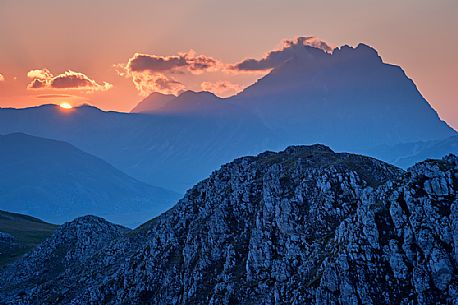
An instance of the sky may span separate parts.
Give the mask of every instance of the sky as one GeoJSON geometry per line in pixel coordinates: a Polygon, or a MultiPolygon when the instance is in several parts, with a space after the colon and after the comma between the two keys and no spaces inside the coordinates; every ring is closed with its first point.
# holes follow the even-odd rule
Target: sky
{"type": "Polygon", "coordinates": [[[129,111],[150,92],[177,93],[183,90],[210,90],[221,96],[231,96],[263,76],[266,72],[245,73],[232,68],[247,58],[262,58],[267,52],[280,48],[285,40],[303,36],[315,36],[333,46],[349,45],[356,46],[360,41],[374,47],[385,62],[401,66],[427,100],[450,125],[458,130],[458,55],[458,0],[389,0],[385,1],[365,0],[292,1],[250,0],[217,1],[213,0],[164,1],[138,0],[86,0],[72,1],[50,0],[33,1],[17,0],[0,0],[0,107],[25,107],[39,104],[68,102],[74,105],[87,103],[105,110],[129,111]]]}

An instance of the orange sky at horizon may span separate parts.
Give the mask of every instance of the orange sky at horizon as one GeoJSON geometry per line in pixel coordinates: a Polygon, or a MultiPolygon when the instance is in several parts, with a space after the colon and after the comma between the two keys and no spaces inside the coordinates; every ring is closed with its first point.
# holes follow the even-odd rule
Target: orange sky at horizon
{"type": "Polygon", "coordinates": [[[227,96],[251,84],[263,74],[226,73],[220,69],[194,69],[194,64],[199,65],[210,60],[226,64],[234,64],[246,58],[261,58],[266,52],[278,48],[282,40],[302,36],[317,36],[334,46],[349,45],[356,46],[360,41],[376,48],[385,62],[401,66],[427,100],[452,127],[458,130],[458,87],[456,83],[458,39],[458,1],[452,0],[429,1],[425,0],[386,1],[364,0],[343,1],[331,0],[324,4],[319,1],[247,1],[237,0],[229,2],[205,0],[180,1],[108,0],[70,2],[53,0],[34,1],[0,0],[0,107],[25,107],[48,103],[60,104],[66,102],[76,105],[88,103],[104,110],[130,111],[143,97],[130,78],[119,75],[119,64],[126,65],[135,53],[174,57],[180,68],[168,74],[161,74],[157,81],[162,83],[165,78],[172,90],[183,88],[198,91],[202,89],[227,90],[221,93],[227,96]],[[33,70],[39,76],[34,89],[26,88],[34,80],[26,75],[33,70]],[[84,89],[61,89],[70,84],[85,85],[84,89]],[[172,84],[171,79],[183,85],[172,84]]]}

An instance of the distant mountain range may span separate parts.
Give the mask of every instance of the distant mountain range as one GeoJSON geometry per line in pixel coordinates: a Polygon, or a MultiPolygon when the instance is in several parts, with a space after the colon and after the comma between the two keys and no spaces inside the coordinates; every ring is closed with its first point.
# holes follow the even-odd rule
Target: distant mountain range
{"type": "Polygon", "coordinates": [[[0,109],[0,133],[22,132],[28,134],[67,142],[106,161],[131,176],[150,184],[181,192],[198,180],[203,178],[224,163],[229,161],[241,153],[247,154],[262,150],[264,146],[272,146],[273,132],[267,129],[254,118],[250,121],[247,114],[239,117],[213,116],[200,116],[172,114],[165,115],[133,114],[102,111],[94,107],[84,106],[67,111],[62,111],[59,106],[45,105],[44,106],[21,109],[0,109]]]}
{"type": "Polygon", "coordinates": [[[436,159],[450,153],[458,155],[458,136],[453,136],[440,140],[424,141],[409,143],[405,143],[394,145],[382,145],[366,150],[365,153],[396,165],[403,168],[407,168],[419,160],[430,159],[436,159]]]}
{"type": "Polygon", "coordinates": [[[91,214],[101,215],[112,221],[129,226],[135,226],[148,219],[153,215],[158,215],[170,207],[179,196],[175,193],[158,187],[154,187],[139,181],[123,173],[104,161],[80,150],[68,143],[31,136],[19,133],[0,136],[0,190],[0,209],[10,211],[27,214],[55,223],[61,223],[82,215],[91,214]]]}
{"type": "MultiPolygon", "coordinates": [[[[278,151],[289,145],[321,143],[331,146],[334,150],[362,153],[378,152],[380,146],[392,147],[407,143],[426,142],[433,146],[458,133],[441,120],[400,67],[384,63],[375,50],[361,43],[355,48],[345,46],[335,49],[332,54],[311,46],[299,46],[293,50],[292,56],[238,95],[224,99],[207,92],[185,92],[178,96],[153,93],[131,111],[139,113],[106,112],[90,106],[83,106],[66,112],[52,105],[22,109],[0,109],[0,133],[22,132],[43,137],[66,141],[81,149],[105,160],[129,175],[150,184],[182,192],[223,164],[239,156],[251,154],[265,150],[278,151]]],[[[387,161],[398,160],[405,166],[411,165],[421,157],[404,150],[388,149],[382,159],[387,161]]]]}

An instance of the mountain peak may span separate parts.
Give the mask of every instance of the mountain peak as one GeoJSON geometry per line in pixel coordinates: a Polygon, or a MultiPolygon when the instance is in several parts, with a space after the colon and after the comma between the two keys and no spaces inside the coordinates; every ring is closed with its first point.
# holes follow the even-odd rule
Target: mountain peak
{"type": "Polygon", "coordinates": [[[288,154],[297,155],[295,154],[314,153],[335,153],[332,149],[325,145],[321,144],[316,144],[312,145],[305,145],[291,146],[287,147],[284,151],[284,153],[288,154]]]}
{"type": "Polygon", "coordinates": [[[184,99],[191,98],[218,98],[214,93],[206,91],[198,91],[188,90],[183,92],[177,97],[180,98],[184,99]]]}
{"type": "Polygon", "coordinates": [[[172,94],[164,94],[156,92],[153,92],[145,98],[136,105],[130,112],[133,113],[142,113],[153,112],[159,110],[167,105],[167,103],[171,101],[176,98],[176,96],[172,94]]]}
{"type": "Polygon", "coordinates": [[[169,304],[171,299],[174,304],[241,304],[271,304],[273,299],[282,304],[354,304],[399,304],[405,302],[424,304],[456,303],[457,266],[453,232],[457,216],[457,160],[453,157],[422,162],[407,173],[381,161],[359,155],[334,153],[324,145],[292,146],[279,153],[263,153],[255,157],[244,157],[229,163],[192,188],[174,208],[129,234],[128,238],[106,235],[98,228],[92,234],[83,230],[80,235],[66,225],[29,255],[1,272],[0,297],[4,300],[20,303],[38,299],[57,300],[59,304],[169,304]],[[56,241],[56,236],[67,236],[68,245],[56,241]]]}
{"type": "Polygon", "coordinates": [[[382,60],[375,48],[363,43],[358,43],[357,47],[353,47],[346,45],[342,46],[333,50],[333,57],[340,60],[345,59],[351,59],[360,63],[365,62],[369,60],[376,62],[382,63],[382,60]]]}

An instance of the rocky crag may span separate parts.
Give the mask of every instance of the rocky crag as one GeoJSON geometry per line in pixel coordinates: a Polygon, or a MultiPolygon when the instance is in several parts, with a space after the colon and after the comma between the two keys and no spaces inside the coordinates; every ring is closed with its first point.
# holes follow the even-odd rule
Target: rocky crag
{"type": "Polygon", "coordinates": [[[187,192],[174,208],[129,233],[97,219],[104,227],[92,226],[93,218],[81,218],[57,230],[52,237],[24,258],[4,269],[0,274],[0,299],[7,304],[258,304],[458,304],[458,198],[458,158],[450,155],[440,160],[428,160],[417,164],[405,172],[384,162],[358,155],[337,153],[322,145],[290,147],[279,153],[266,152],[254,157],[241,158],[227,164],[187,192]],[[46,260],[54,252],[59,259],[46,260]],[[86,229],[80,234],[77,224],[86,229]]]}

